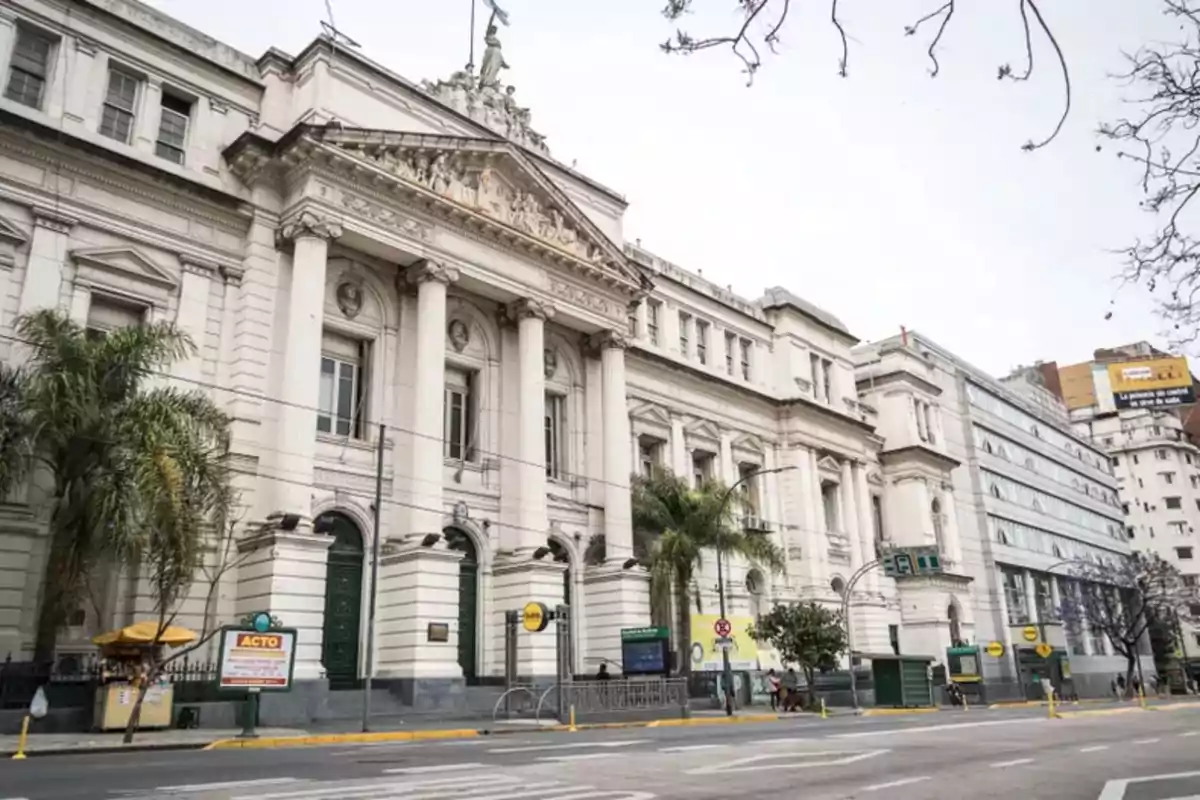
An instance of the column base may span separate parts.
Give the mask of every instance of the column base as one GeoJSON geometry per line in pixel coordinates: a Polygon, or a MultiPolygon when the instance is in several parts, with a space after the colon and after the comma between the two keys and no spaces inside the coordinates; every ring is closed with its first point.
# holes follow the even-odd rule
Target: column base
{"type": "Polygon", "coordinates": [[[376,677],[385,681],[462,681],[462,670],[458,663],[458,641],[459,565],[464,553],[446,549],[443,543],[430,547],[392,539],[385,543],[379,571],[378,604],[376,618],[376,677]],[[430,624],[447,626],[449,633],[444,642],[430,641],[430,624]]]}
{"type": "Polygon", "coordinates": [[[650,626],[650,576],[640,567],[625,569],[622,562],[613,561],[586,569],[584,577],[586,599],[588,606],[588,639],[584,654],[584,668],[589,671],[605,661],[621,663],[621,649],[620,630],[625,628],[650,626]]]}
{"type": "MultiPolygon", "coordinates": [[[[507,555],[493,565],[493,610],[492,630],[496,632],[496,651],[502,671],[504,656],[504,617],[506,611],[522,609],[528,602],[542,602],[551,612],[564,601],[564,574],[568,565],[558,562],[532,559],[532,551],[519,550],[507,555]]],[[[519,676],[535,677],[557,675],[557,653],[556,622],[551,621],[542,632],[530,632],[519,626],[517,636],[517,672],[519,676]]]]}
{"type": "Polygon", "coordinates": [[[321,660],[323,635],[326,573],[328,550],[333,541],[330,537],[306,533],[281,531],[264,525],[238,542],[238,551],[243,560],[238,564],[235,612],[237,619],[262,611],[268,612],[285,626],[297,630],[294,676],[295,681],[323,680],[325,673],[321,660]]]}

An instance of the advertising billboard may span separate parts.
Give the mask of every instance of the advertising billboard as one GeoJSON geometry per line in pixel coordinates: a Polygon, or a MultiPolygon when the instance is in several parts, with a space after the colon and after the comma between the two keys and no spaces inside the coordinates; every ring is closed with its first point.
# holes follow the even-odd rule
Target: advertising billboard
{"type": "MultiPolygon", "coordinates": [[[[779,655],[766,643],[758,643],[748,635],[754,621],[753,616],[731,615],[727,618],[731,625],[729,648],[731,665],[734,670],[781,669],[779,655]]],[[[719,616],[712,614],[691,614],[691,638],[692,642],[691,667],[693,671],[710,671],[723,669],[722,646],[714,628],[719,616]]]]}
{"type": "Polygon", "coordinates": [[[1108,376],[1116,409],[1162,408],[1194,403],[1196,398],[1191,374],[1185,358],[1163,357],[1161,358],[1111,363],[1107,365],[1108,376]]]}

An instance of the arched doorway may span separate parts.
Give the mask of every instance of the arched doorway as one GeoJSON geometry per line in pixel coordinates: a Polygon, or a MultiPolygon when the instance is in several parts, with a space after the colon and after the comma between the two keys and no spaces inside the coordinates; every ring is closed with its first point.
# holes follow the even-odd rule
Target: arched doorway
{"type": "Polygon", "coordinates": [[[444,531],[448,547],[464,554],[459,566],[458,609],[458,662],[462,670],[465,681],[470,685],[478,683],[477,643],[478,639],[477,620],[478,586],[478,552],[470,536],[455,528],[449,528],[444,531]]]}
{"type": "Polygon", "coordinates": [[[364,547],[362,535],[358,526],[351,518],[340,512],[332,511],[320,515],[314,522],[314,529],[330,535],[334,540],[328,552],[326,577],[322,647],[322,661],[331,689],[353,688],[359,677],[359,645],[360,637],[364,547]]]}

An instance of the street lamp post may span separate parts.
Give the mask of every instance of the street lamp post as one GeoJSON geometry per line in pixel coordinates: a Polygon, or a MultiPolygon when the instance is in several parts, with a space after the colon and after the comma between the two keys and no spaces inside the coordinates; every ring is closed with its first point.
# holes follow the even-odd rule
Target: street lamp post
{"type": "MultiPolygon", "coordinates": [[[[796,469],[793,465],[777,468],[760,470],[744,475],[726,490],[716,511],[716,519],[723,523],[724,515],[729,502],[737,488],[751,479],[764,475],[779,473],[796,469]]],[[[725,698],[725,710],[728,717],[733,715],[733,678],[729,650],[723,646],[722,651],[722,682],[725,698]]],[[[717,567],[719,610],[721,620],[726,618],[726,609],[724,585],[723,552],[723,538],[719,532],[717,542],[717,567]]]]}
{"type": "Polygon", "coordinates": [[[852,706],[855,711],[860,709],[857,688],[854,660],[853,631],[850,611],[852,592],[855,585],[865,574],[882,563],[878,558],[863,565],[852,575],[844,588],[841,606],[843,622],[846,633],[846,642],[849,653],[849,671],[850,689],[852,697],[852,706]]]}

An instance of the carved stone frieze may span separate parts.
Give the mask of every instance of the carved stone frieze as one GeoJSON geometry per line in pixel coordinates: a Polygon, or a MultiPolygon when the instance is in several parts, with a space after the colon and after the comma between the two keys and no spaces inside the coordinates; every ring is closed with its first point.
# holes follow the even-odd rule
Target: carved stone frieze
{"type": "Polygon", "coordinates": [[[431,241],[433,237],[433,230],[432,226],[396,212],[383,206],[360,197],[349,193],[342,193],[341,202],[344,207],[361,216],[384,225],[401,234],[425,241],[431,241]]]}
{"type": "Polygon", "coordinates": [[[595,294],[564,280],[551,278],[549,284],[550,290],[554,295],[567,300],[574,304],[613,319],[624,319],[625,315],[617,305],[595,294]]]}
{"type": "Polygon", "coordinates": [[[322,214],[307,209],[282,223],[278,232],[278,237],[282,242],[293,241],[299,238],[310,237],[323,239],[327,241],[340,238],[343,232],[341,223],[322,214]]]}

